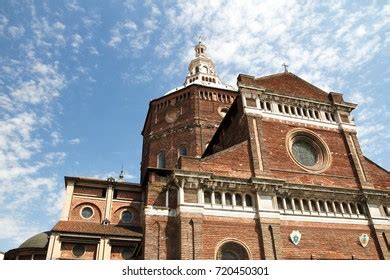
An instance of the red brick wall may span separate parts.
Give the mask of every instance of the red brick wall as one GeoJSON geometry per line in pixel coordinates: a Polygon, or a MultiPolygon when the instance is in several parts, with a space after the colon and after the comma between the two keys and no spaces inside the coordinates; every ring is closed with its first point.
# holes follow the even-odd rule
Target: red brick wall
{"type": "Polygon", "coordinates": [[[366,225],[333,224],[289,221],[281,221],[281,235],[282,257],[285,259],[310,259],[312,254],[315,259],[352,259],[353,256],[358,259],[379,259],[373,238],[371,234],[370,228],[366,225]],[[299,230],[302,235],[300,243],[296,247],[290,240],[290,235],[293,230],[299,230]],[[366,248],[361,247],[358,237],[364,233],[370,235],[370,240],[366,248]]]}
{"type": "Polygon", "coordinates": [[[99,188],[87,187],[79,186],[75,186],[74,189],[74,194],[88,195],[90,196],[99,197],[103,197],[103,190],[105,190],[106,189],[99,188]]]}
{"type": "Polygon", "coordinates": [[[88,260],[92,260],[96,259],[97,248],[97,244],[82,244],[84,245],[86,250],[83,256],[82,256],[78,258],[73,255],[72,250],[75,243],[62,242],[61,245],[61,254],[60,258],[69,259],[88,260]]]}
{"type": "Polygon", "coordinates": [[[130,200],[141,201],[142,199],[142,193],[138,192],[127,191],[119,190],[115,190],[116,194],[117,194],[116,199],[130,200]]]}
{"type": "Polygon", "coordinates": [[[157,216],[145,216],[144,245],[143,244],[144,251],[144,260],[150,259],[154,260],[159,259],[179,259],[179,238],[178,234],[179,230],[177,225],[177,221],[175,217],[157,216]]]}
{"type": "Polygon", "coordinates": [[[145,173],[147,166],[156,167],[157,161],[157,154],[163,150],[166,152],[166,167],[169,169],[176,167],[178,156],[177,149],[182,145],[187,146],[189,156],[200,156],[204,150],[222,119],[218,111],[223,107],[229,108],[236,95],[234,92],[198,86],[194,85],[159,99],[152,101],[144,131],[143,154],[141,172],[141,178],[145,173]],[[167,116],[176,115],[175,121],[167,122],[167,116]]]}
{"type": "Polygon", "coordinates": [[[248,148],[248,142],[246,141],[225,150],[202,159],[187,158],[183,158],[181,162],[181,169],[185,170],[207,172],[211,172],[216,175],[233,177],[244,178],[249,178],[252,176],[251,165],[248,148]]]}
{"type": "Polygon", "coordinates": [[[286,137],[288,132],[293,129],[302,127],[295,124],[263,119],[261,124],[264,138],[264,147],[263,151],[265,151],[264,160],[275,178],[288,180],[288,182],[329,186],[341,188],[358,188],[357,180],[353,171],[347,148],[342,135],[336,130],[327,130],[306,126],[305,128],[310,130],[323,139],[329,147],[331,154],[331,166],[325,171],[319,174],[310,173],[304,170],[294,163],[288,153],[286,146],[286,137]]]}
{"type": "Polygon", "coordinates": [[[223,241],[228,239],[237,240],[246,245],[249,249],[253,259],[260,259],[261,253],[261,246],[255,219],[233,218],[208,216],[204,216],[203,223],[203,259],[214,259],[219,244],[223,241]]]}
{"type": "Polygon", "coordinates": [[[122,202],[118,202],[114,201],[112,206],[111,219],[111,224],[119,224],[120,222],[121,217],[121,213],[126,210],[130,211],[133,215],[133,219],[130,225],[135,226],[141,226],[141,218],[140,214],[142,210],[141,207],[141,203],[133,203],[131,204],[122,202]]]}
{"type": "Polygon", "coordinates": [[[71,209],[69,217],[69,221],[84,221],[100,223],[102,219],[105,209],[106,202],[102,199],[95,199],[93,200],[86,197],[73,197],[71,205],[71,209]],[[80,213],[81,209],[85,206],[89,206],[93,209],[94,213],[94,215],[89,219],[85,219],[81,217],[80,213]]]}

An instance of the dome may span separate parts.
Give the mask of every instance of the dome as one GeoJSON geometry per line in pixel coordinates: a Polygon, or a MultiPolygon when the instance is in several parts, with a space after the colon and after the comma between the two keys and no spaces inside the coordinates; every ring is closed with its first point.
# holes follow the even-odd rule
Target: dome
{"type": "Polygon", "coordinates": [[[49,241],[50,231],[46,231],[48,232],[43,232],[35,235],[23,242],[19,247],[20,248],[43,248],[47,247],[49,241]]]}

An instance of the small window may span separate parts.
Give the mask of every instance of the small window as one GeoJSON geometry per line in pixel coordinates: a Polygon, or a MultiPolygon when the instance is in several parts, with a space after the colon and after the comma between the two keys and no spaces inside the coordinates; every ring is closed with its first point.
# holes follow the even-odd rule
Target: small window
{"type": "Polygon", "coordinates": [[[281,104],[278,104],[278,109],[280,113],[283,113],[283,109],[281,104]]]}
{"type": "Polygon", "coordinates": [[[133,219],[133,215],[130,211],[126,210],[122,212],[121,217],[121,222],[123,223],[130,224],[133,219]]]}
{"type": "Polygon", "coordinates": [[[301,207],[299,199],[295,198],[294,201],[295,206],[295,210],[302,210],[301,207]]]}
{"type": "Polygon", "coordinates": [[[207,191],[205,191],[204,194],[204,203],[209,204],[211,204],[211,192],[207,191]]]}
{"type": "Polygon", "coordinates": [[[291,113],[294,115],[296,115],[296,108],[294,107],[290,107],[291,113]]]}
{"type": "Polygon", "coordinates": [[[321,118],[319,116],[319,112],[318,111],[314,111],[316,119],[317,119],[321,118]]]}
{"type": "Polygon", "coordinates": [[[333,205],[332,202],[328,201],[326,203],[328,210],[328,212],[333,213],[334,213],[333,205]]]}
{"type": "Polygon", "coordinates": [[[336,213],[341,214],[342,214],[340,203],[336,202],[335,201],[334,205],[335,203],[336,213]]]}
{"type": "Polygon", "coordinates": [[[264,103],[266,104],[266,109],[269,111],[271,111],[271,104],[268,102],[264,103]]]}
{"type": "Polygon", "coordinates": [[[310,200],[311,207],[312,211],[318,211],[317,207],[316,202],[315,200],[310,200]]]}
{"type": "Polygon", "coordinates": [[[289,112],[289,107],[286,105],[284,105],[284,110],[287,115],[289,112]]]}
{"type": "Polygon", "coordinates": [[[286,209],[291,210],[292,210],[292,206],[291,199],[289,198],[287,198],[285,199],[286,203],[286,209]]]}
{"type": "Polygon", "coordinates": [[[252,197],[248,194],[244,196],[246,197],[245,198],[246,206],[251,207],[253,206],[252,197]]]}
{"type": "Polygon", "coordinates": [[[166,152],[162,151],[158,153],[157,158],[157,168],[165,168],[166,166],[166,162],[165,153],[166,152]]]}
{"type": "Polygon", "coordinates": [[[283,210],[284,209],[283,200],[281,197],[277,197],[277,202],[278,208],[279,210],[283,210]]]}
{"type": "Polygon", "coordinates": [[[358,203],[357,204],[358,213],[361,215],[364,215],[364,209],[362,204],[358,203]]]}
{"type": "Polygon", "coordinates": [[[303,206],[303,210],[305,211],[309,211],[309,207],[308,202],[306,199],[303,199],[302,202],[303,206]]]}
{"type": "Polygon", "coordinates": [[[352,214],[356,214],[355,215],[357,214],[357,210],[355,204],[351,203],[349,204],[352,214]]]}
{"type": "Polygon", "coordinates": [[[297,108],[297,113],[300,117],[302,115],[301,110],[301,108],[297,108]]]}
{"type": "Polygon", "coordinates": [[[387,206],[383,205],[384,214],[389,217],[390,215],[390,214],[389,210],[387,206]]]}
{"type": "Polygon", "coordinates": [[[85,246],[81,244],[77,244],[75,245],[74,245],[72,249],[72,253],[75,257],[79,258],[84,255],[86,250],[85,251],[85,246]]]}
{"type": "Polygon", "coordinates": [[[219,192],[215,192],[214,196],[215,198],[215,204],[222,204],[222,200],[221,195],[219,192]]]}
{"type": "Polygon", "coordinates": [[[347,203],[343,202],[342,205],[344,212],[344,213],[349,214],[350,214],[349,211],[347,203]]]}
{"type": "Polygon", "coordinates": [[[238,206],[242,206],[242,198],[240,194],[235,194],[236,205],[238,206]]]}
{"type": "Polygon", "coordinates": [[[326,212],[325,205],[323,201],[319,201],[319,208],[320,212],[326,212]]]}
{"type": "Polygon", "coordinates": [[[225,204],[228,205],[232,205],[232,195],[229,193],[225,193],[225,204]]]}
{"type": "Polygon", "coordinates": [[[178,149],[178,154],[179,158],[181,156],[186,156],[188,152],[187,149],[187,147],[185,146],[180,146],[178,149]]]}
{"type": "Polygon", "coordinates": [[[86,219],[90,219],[93,215],[93,209],[91,207],[87,206],[85,207],[83,207],[81,211],[81,214],[82,218],[86,219]]]}

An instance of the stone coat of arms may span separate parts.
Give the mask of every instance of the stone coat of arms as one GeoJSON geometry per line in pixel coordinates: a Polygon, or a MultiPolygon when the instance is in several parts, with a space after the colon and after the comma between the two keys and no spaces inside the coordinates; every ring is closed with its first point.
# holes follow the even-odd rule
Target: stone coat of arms
{"type": "Polygon", "coordinates": [[[361,245],[365,248],[368,244],[369,240],[369,236],[367,234],[363,234],[359,236],[359,240],[361,245]]]}
{"type": "Polygon", "coordinates": [[[292,242],[294,245],[298,245],[301,239],[301,233],[297,230],[293,230],[291,234],[290,233],[290,238],[292,242]]]}

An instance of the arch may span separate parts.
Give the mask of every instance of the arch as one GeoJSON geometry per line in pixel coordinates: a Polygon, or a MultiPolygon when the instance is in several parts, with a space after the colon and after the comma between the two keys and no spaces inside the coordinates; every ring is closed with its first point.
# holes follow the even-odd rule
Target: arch
{"type": "Polygon", "coordinates": [[[325,204],[323,200],[319,200],[318,202],[319,206],[319,211],[322,212],[326,212],[325,204]]]}
{"type": "Polygon", "coordinates": [[[318,212],[317,205],[316,206],[316,201],[312,199],[310,200],[311,210],[314,211],[318,212]]]}
{"type": "Polygon", "coordinates": [[[333,205],[331,201],[326,201],[326,203],[328,210],[329,213],[334,213],[333,205]]]}
{"type": "Polygon", "coordinates": [[[235,239],[226,239],[219,243],[216,248],[215,257],[216,260],[247,260],[252,259],[251,253],[249,249],[244,243],[239,240],[235,239]]]}
{"type": "Polygon", "coordinates": [[[102,217],[101,211],[99,207],[95,204],[90,202],[81,202],[75,206],[72,211],[74,215],[78,215],[81,219],[85,220],[98,221],[100,222],[102,217]],[[93,212],[93,214],[90,218],[86,219],[82,217],[81,213],[84,207],[88,207],[92,208],[93,212]],[[74,211],[76,212],[73,212],[74,211]]]}
{"type": "Polygon", "coordinates": [[[306,199],[302,199],[303,209],[303,211],[309,211],[310,210],[308,202],[306,199]]]}
{"type": "Polygon", "coordinates": [[[285,198],[286,205],[286,209],[288,210],[292,210],[293,208],[292,207],[292,203],[290,198],[285,198]]]}

